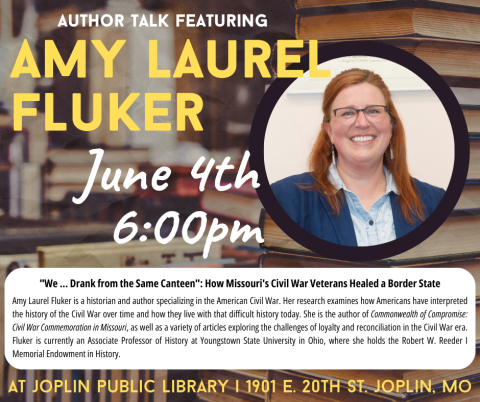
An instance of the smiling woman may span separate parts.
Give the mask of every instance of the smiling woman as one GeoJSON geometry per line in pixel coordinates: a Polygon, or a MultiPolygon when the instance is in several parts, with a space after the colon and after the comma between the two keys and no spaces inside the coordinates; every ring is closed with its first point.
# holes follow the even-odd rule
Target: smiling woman
{"type": "Polygon", "coordinates": [[[380,76],[368,70],[351,69],[338,74],[326,88],[323,101],[323,123],[310,155],[309,162],[310,172],[288,177],[272,184],[272,189],[281,206],[297,224],[314,235],[330,242],[350,246],[372,246],[388,242],[407,234],[418,226],[434,211],[444,194],[444,190],[415,179],[410,175],[407,163],[405,131],[388,89],[380,76]]]}

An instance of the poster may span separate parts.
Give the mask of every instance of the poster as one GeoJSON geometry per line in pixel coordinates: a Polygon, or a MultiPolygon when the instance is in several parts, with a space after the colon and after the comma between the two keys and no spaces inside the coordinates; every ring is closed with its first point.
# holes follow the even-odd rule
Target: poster
{"type": "MultiPolygon", "coordinates": [[[[259,103],[278,75],[279,41],[319,39],[321,46],[347,40],[378,40],[414,54],[435,69],[455,92],[467,123],[472,160],[460,206],[427,244],[418,246],[404,267],[428,266],[432,273],[428,283],[434,287],[434,270],[462,267],[475,277],[478,267],[478,203],[477,138],[479,132],[479,61],[478,5],[472,1],[399,6],[399,2],[315,1],[155,1],[89,1],[1,0],[0,28],[0,211],[0,265],[2,281],[19,267],[23,275],[30,268],[110,268],[119,274],[141,268],[146,282],[155,268],[179,269],[175,281],[188,281],[180,269],[194,269],[225,281],[211,269],[238,271],[238,280],[254,281],[258,267],[290,269],[284,280],[298,280],[292,268],[370,267],[369,263],[328,260],[321,262],[310,255],[283,253],[258,247],[266,233],[257,229],[262,205],[256,194],[255,173],[249,166],[250,129],[259,103]],[[452,19],[431,29],[417,26],[388,30],[390,21],[416,20],[421,17],[431,22],[452,19]],[[364,33],[357,21],[374,21],[375,33],[364,33]],[[230,235],[248,225],[251,236],[230,235]]],[[[359,363],[350,367],[311,365],[305,370],[290,364],[270,366],[268,352],[262,365],[235,367],[234,361],[220,368],[205,364],[175,364],[175,369],[153,364],[136,368],[108,366],[59,369],[53,366],[24,370],[11,366],[5,357],[1,372],[1,399],[8,401],[82,402],[167,401],[360,401],[403,400],[444,401],[477,400],[480,374],[476,357],[468,368],[442,366],[442,353],[437,353],[438,369],[416,370],[417,364],[394,371],[388,364],[373,367],[359,363]],[[209,380],[218,385],[215,390],[208,388],[209,380]],[[60,380],[58,390],[48,388],[60,380]],[[35,393],[38,383],[46,387],[35,393]],[[92,384],[88,390],[79,384],[92,384]]],[[[303,55],[308,49],[292,43],[287,56],[303,55]]],[[[272,283],[276,279],[258,271],[258,279],[272,283]]],[[[472,282],[467,283],[470,308],[474,298],[472,282]]],[[[411,347],[403,344],[396,353],[411,353],[411,347]]],[[[424,291],[414,287],[407,294],[412,298],[424,291]]],[[[242,298],[247,290],[239,288],[231,296],[242,298]]],[[[226,358],[220,347],[211,352],[217,357],[226,358]]],[[[11,301],[2,298],[2,315],[11,301]]],[[[2,350],[8,341],[2,329],[2,350]]],[[[384,351],[383,363],[393,357],[384,351]]],[[[121,279],[107,274],[112,283],[121,279]]],[[[372,353],[382,355],[382,349],[372,349],[372,353]]],[[[117,297],[129,298],[128,290],[117,297]]],[[[301,87],[299,96],[309,96],[301,87]]],[[[86,276],[77,283],[87,284],[86,276]]]]}

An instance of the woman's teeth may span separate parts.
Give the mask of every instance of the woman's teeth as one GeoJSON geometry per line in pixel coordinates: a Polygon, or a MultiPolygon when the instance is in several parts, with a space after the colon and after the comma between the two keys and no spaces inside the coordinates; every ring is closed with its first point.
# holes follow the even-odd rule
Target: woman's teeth
{"type": "Polygon", "coordinates": [[[373,136],[356,136],[358,137],[353,137],[351,140],[355,142],[364,142],[372,140],[376,137],[373,136]]]}

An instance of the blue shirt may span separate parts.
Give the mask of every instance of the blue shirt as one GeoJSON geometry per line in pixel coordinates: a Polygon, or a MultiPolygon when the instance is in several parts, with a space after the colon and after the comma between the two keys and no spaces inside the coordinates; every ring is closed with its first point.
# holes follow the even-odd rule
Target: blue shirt
{"type": "Polygon", "coordinates": [[[343,189],[351,216],[358,246],[371,246],[381,244],[395,240],[396,238],[392,209],[390,199],[390,193],[399,194],[393,177],[385,166],[383,168],[387,183],[385,192],[379,199],[374,202],[369,211],[365,210],[358,197],[355,193],[347,189],[337,170],[336,165],[331,164],[329,170],[329,178],[338,190],[343,189]]]}
{"type": "MultiPolygon", "coordinates": [[[[351,213],[347,201],[340,206],[340,211],[336,212],[329,203],[325,195],[315,189],[315,181],[312,173],[308,172],[302,174],[291,176],[270,185],[279,205],[269,207],[272,211],[279,207],[289,216],[291,221],[306,231],[315,236],[332,243],[348,246],[358,246],[351,213]],[[311,189],[306,191],[305,187],[311,189]]],[[[445,193],[443,189],[422,182],[413,178],[419,196],[424,208],[425,219],[435,210],[445,193]]],[[[423,222],[417,219],[413,223],[408,223],[403,215],[399,201],[399,197],[395,192],[390,191],[390,200],[393,217],[396,238],[400,238],[413,230],[423,222]]],[[[291,224],[287,220],[286,225],[291,224]]]]}

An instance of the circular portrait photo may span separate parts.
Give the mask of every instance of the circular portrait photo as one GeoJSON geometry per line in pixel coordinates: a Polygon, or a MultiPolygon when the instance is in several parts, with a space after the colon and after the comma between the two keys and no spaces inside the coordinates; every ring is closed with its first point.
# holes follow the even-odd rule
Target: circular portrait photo
{"type": "Polygon", "coordinates": [[[295,80],[279,99],[270,115],[264,139],[264,161],[266,174],[275,198],[291,219],[302,228],[319,238],[338,245],[358,247],[376,246],[396,240],[413,231],[429,217],[440,203],[450,182],[455,161],[455,146],[452,126],[443,105],[434,92],[420,77],[398,64],[381,58],[366,56],[350,56],[330,60],[317,67],[323,71],[326,78],[310,78],[308,72],[301,78],[295,80]]]}

